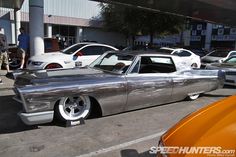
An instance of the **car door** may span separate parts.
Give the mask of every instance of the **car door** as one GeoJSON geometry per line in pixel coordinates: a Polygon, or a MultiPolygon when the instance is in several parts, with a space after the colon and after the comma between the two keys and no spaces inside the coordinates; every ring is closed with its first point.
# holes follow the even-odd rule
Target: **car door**
{"type": "MultiPolygon", "coordinates": [[[[169,102],[171,96],[172,90],[172,79],[169,72],[165,73],[160,73],[152,71],[148,72],[148,71],[141,73],[141,71],[145,66],[149,66],[149,64],[144,58],[140,57],[138,61],[132,70],[128,75],[127,73],[127,93],[128,97],[127,104],[125,110],[130,110],[152,106],[169,102]]],[[[149,57],[145,57],[146,59],[149,57]]],[[[151,58],[155,58],[155,55],[154,57],[151,58]]]]}

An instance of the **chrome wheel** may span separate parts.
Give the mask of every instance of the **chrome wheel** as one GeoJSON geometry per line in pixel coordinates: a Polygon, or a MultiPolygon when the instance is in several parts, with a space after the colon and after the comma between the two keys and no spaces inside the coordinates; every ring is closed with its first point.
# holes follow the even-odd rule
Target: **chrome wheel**
{"type": "Polygon", "coordinates": [[[189,95],[188,98],[190,100],[195,100],[201,95],[199,94],[192,94],[194,95],[189,95]]]}
{"type": "Polygon", "coordinates": [[[60,101],[58,107],[59,113],[62,119],[65,120],[77,120],[81,118],[86,118],[89,114],[89,113],[91,106],[90,100],[88,96],[73,96],[71,97],[63,97],[60,101]]]}

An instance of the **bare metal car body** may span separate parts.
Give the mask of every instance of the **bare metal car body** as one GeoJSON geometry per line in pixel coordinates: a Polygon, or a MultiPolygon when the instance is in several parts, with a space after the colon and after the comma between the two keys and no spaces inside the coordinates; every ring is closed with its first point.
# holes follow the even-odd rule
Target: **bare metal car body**
{"type": "Polygon", "coordinates": [[[107,55],[114,54],[134,56],[126,71],[122,73],[109,71],[91,66],[87,68],[81,69],[43,70],[39,71],[29,71],[17,76],[15,83],[15,99],[23,104],[23,111],[19,114],[24,123],[31,125],[35,124],[51,122],[53,120],[55,105],[57,101],[66,96],[83,95],[88,97],[97,101],[101,109],[103,115],[108,115],[141,108],[183,100],[188,96],[202,93],[217,89],[222,87],[224,80],[224,72],[217,70],[192,70],[183,66],[178,56],[159,54],[154,52],[150,53],[144,52],[129,52],[116,52],[106,53],[96,60],[95,62],[105,58],[107,55]],[[141,72],[142,61],[143,57],[150,57],[148,56],[168,58],[173,61],[174,71],[151,72],[139,73],[136,69],[138,68],[141,72]]]}

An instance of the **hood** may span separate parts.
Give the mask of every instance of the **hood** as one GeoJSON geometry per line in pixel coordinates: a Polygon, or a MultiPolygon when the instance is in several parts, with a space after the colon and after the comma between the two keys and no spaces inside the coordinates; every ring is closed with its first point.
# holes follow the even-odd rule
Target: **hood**
{"type": "Polygon", "coordinates": [[[62,83],[76,81],[87,81],[91,80],[95,81],[97,79],[103,79],[103,80],[107,77],[114,77],[120,74],[102,72],[104,71],[88,68],[72,68],[74,69],[70,69],[50,70],[28,70],[22,74],[17,76],[15,83],[15,87],[31,85],[49,84],[58,83],[62,83]]]}
{"type": "Polygon", "coordinates": [[[162,136],[162,140],[165,146],[214,146],[219,146],[226,149],[232,149],[232,148],[236,149],[236,96],[232,96],[225,99],[221,100],[206,107],[205,107],[198,111],[191,114],[183,119],[168,131],[162,136]]]}
{"type": "Polygon", "coordinates": [[[219,61],[219,60],[223,58],[221,57],[217,57],[209,56],[205,56],[201,58],[201,62],[203,62],[210,63],[219,61]]]}
{"type": "Polygon", "coordinates": [[[30,59],[28,60],[35,61],[40,61],[47,62],[53,60],[51,61],[60,60],[71,59],[71,55],[64,54],[60,52],[54,52],[52,53],[46,53],[30,57],[30,59]]]}

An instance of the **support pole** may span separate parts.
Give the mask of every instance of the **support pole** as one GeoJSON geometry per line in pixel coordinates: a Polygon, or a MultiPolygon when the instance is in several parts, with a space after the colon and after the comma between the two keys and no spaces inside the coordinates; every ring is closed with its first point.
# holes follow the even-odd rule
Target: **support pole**
{"type": "Polygon", "coordinates": [[[44,38],[43,40],[44,34],[44,20],[43,22],[44,16],[44,0],[29,0],[29,20],[30,38],[30,52],[31,56],[39,55],[44,53],[44,38]]]}

